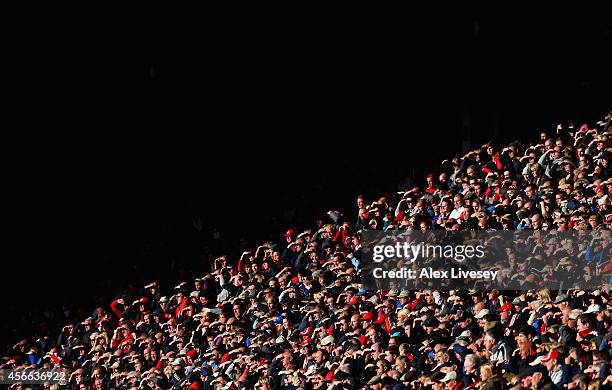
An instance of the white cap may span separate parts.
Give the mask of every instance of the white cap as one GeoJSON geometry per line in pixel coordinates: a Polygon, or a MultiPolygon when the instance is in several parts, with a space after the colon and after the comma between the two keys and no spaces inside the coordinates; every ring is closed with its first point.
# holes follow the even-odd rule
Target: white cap
{"type": "Polygon", "coordinates": [[[322,346],[326,346],[335,342],[334,337],[330,335],[327,336],[321,340],[321,344],[322,346]]]}
{"type": "Polygon", "coordinates": [[[584,313],[586,314],[596,312],[600,312],[601,310],[601,306],[598,304],[591,304],[584,313]]]}
{"type": "Polygon", "coordinates": [[[481,309],[475,317],[477,319],[481,319],[485,316],[489,314],[491,312],[487,309],[481,309]]]}
{"type": "Polygon", "coordinates": [[[173,366],[178,365],[184,365],[184,361],[183,358],[179,358],[175,359],[172,363],[173,366]]]}
{"type": "Polygon", "coordinates": [[[470,338],[471,336],[471,332],[470,330],[466,330],[462,332],[459,337],[463,337],[470,338]]]}
{"type": "Polygon", "coordinates": [[[537,365],[542,363],[542,357],[543,359],[545,355],[539,355],[535,360],[528,364],[531,366],[537,366],[537,365]]]}
{"type": "Polygon", "coordinates": [[[444,378],[441,379],[441,382],[447,382],[452,380],[456,380],[457,378],[457,374],[455,371],[451,371],[446,374],[444,378]]]}
{"type": "Polygon", "coordinates": [[[574,309],[570,311],[569,319],[576,319],[584,312],[580,309],[574,309]]]}

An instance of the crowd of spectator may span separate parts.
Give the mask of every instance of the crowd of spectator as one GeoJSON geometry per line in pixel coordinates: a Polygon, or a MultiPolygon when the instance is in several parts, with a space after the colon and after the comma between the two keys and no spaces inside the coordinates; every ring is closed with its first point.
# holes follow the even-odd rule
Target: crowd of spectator
{"type": "MultiPolygon", "coordinates": [[[[558,125],[553,131],[541,131],[535,143],[485,144],[460,157],[443,161],[439,172],[427,176],[425,186],[373,200],[358,195],[355,214],[335,209],[318,219],[314,227],[289,228],[279,239],[244,252],[238,259],[220,255],[207,269],[194,270],[194,276],[167,287],[153,280],[137,288],[117,291],[115,299],[87,313],[66,311],[54,326],[43,326],[35,337],[18,342],[0,361],[0,369],[65,367],[70,372],[68,384],[46,384],[40,388],[109,389],[492,389],[598,389],[612,385],[610,359],[612,352],[611,302],[607,283],[588,289],[551,290],[535,284],[530,290],[420,290],[397,288],[370,291],[361,282],[361,233],[367,229],[506,230],[608,231],[612,222],[612,184],[608,172],[612,129],[609,117],[593,126],[558,125]]],[[[586,243],[582,255],[591,273],[610,274],[608,241],[602,241],[586,243]]]]}

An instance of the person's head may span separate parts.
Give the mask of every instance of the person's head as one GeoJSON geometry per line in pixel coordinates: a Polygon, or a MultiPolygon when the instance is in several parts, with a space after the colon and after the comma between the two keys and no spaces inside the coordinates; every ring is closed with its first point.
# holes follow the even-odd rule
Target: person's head
{"type": "Polygon", "coordinates": [[[544,365],[549,372],[553,372],[557,366],[559,362],[559,355],[558,350],[554,349],[553,349],[549,351],[549,352],[545,357],[541,359],[542,364],[544,365]]]}
{"type": "Polygon", "coordinates": [[[365,199],[363,195],[359,195],[357,198],[357,207],[360,209],[364,208],[366,204],[365,199]]]}
{"type": "Polygon", "coordinates": [[[484,345],[487,350],[491,350],[496,345],[498,340],[500,336],[499,332],[496,327],[485,332],[484,339],[484,345]]]}
{"type": "Polygon", "coordinates": [[[467,167],[466,172],[466,173],[469,178],[477,176],[476,175],[476,168],[472,165],[471,165],[467,167]]]}
{"type": "Polygon", "coordinates": [[[292,324],[290,318],[287,316],[283,316],[282,323],[282,327],[287,330],[291,328],[292,326],[292,324]]]}
{"type": "Polygon", "coordinates": [[[544,141],[544,146],[545,150],[550,150],[554,147],[553,140],[549,138],[544,141]]]}
{"type": "Polygon", "coordinates": [[[314,358],[316,363],[320,363],[325,361],[326,357],[326,355],[323,351],[319,349],[314,354],[314,358]]]}
{"type": "Polygon", "coordinates": [[[435,181],[433,175],[434,174],[429,174],[428,176],[427,174],[426,180],[428,187],[433,187],[435,183],[435,181]]]}
{"type": "Polygon", "coordinates": [[[419,222],[419,229],[423,231],[430,230],[432,229],[431,221],[427,219],[428,220],[423,220],[419,222]]]}
{"type": "Polygon", "coordinates": [[[446,199],[444,199],[441,203],[441,204],[440,208],[442,213],[450,213],[452,210],[452,205],[450,200],[446,199]]]}
{"type": "Polygon", "coordinates": [[[583,314],[578,317],[577,324],[577,330],[580,331],[591,329],[595,328],[596,323],[596,319],[590,314],[583,314]]]}
{"type": "Polygon", "coordinates": [[[588,222],[592,229],[596,229],[601,225],[602,221],[602,219],[600,215],[598,214],[593,214],[589,216],[588,222]]]}
{"type": "Polygon", "coordinates": [[[435,353],[434,357],[437,362],[441,364],[445,364],[450,360],[450,356],[448,352],[445,348],[441,348],[435,353]]]}
{"type": "Polygon", "coordinates": [[[480,200],[477,199],[472,201],[471,206],[474,212],[477,212],[481,211],[481,207],[480,200]]]}
{"type": "Polygon", "coordinates": [[[588,155],[583,155],[578,158],[579,163],[579,167],[588,167],[590,164],[590,160],[588,155]]]}
{"type": "Polygon", "coordinates": [[[465,356],[464,361],[464,368],[466,373],[471,373],[477,369],[478,364],[479,360],[477,355],[473,354],[469,354],[465,356]]]}
{"type": "Polygon", "coordinates": [[[480,367],[480,378],[482,382],[484,382],[491,378],[493,375],[492,365],[487,364],[480,367]]]}
{"type": "Polygon", "coordinates": [[[535,336],[535,331],[533,327],[529,326],[525,326],[520,329],[515,337],[516,342],[519,349],[525,352],[529,351],[533,345],[532,341],[535,336]]]}
{"type": "Polygon", "coordinates": [[[379,333],[377,329],[375,327],[371,326],[371,327],[367,329],[366,333],[366,337],[372,344],[378,342],[379,337],[379,333]]]}
{"type": "Polygon", "coordinates": [[[484,194],[484,190],[485,188],[483,184],[477,182],[474,186],[474,192],[479,196],[483,195],[484,194]]]}
{"type": "Polygon", "coordinates": [[[541,289],[537,290],[537,294],[538,298],[543,302],[541,303],[548,303],[552,302],[552,300],[550,296],[550,290],[546,288],[541,289]]]}
{"type": "Polygon", "coordinates": [[[536,383],[534,383],[533,378],[533,374],[529,375],[526,375],[521,377],[520,380],[523,387],[523,388],[527,389],[536,388],[536,383]]]}
{"type": "Polygon", "coordinates": [[[139,372],[141,372],[143,369],[143,363],[140,359],[136,359],[134,363],[134,371],[139,372]]]}
{"type": "Polygon", "coordinates": [[[409,361],[407,357],[405,356],[400,356],[396,358],[395,363],[395,369],[400,372],[404,372],[408,369],[409,361]]]}
{"type": "Polygon", "coordinates": [[[461,208],[464,204],[464,202],[462,196],[458,194],[456,194],[453,198],[453,202],[455,209],[457,209],[461,208]]]}
{"type": "Polygon", "coordinates": [[[395,361],[398,356],[398,351],[397,347],[388,347],[385,351],[385,360],[391,364],[395,363],[395,361]]]}

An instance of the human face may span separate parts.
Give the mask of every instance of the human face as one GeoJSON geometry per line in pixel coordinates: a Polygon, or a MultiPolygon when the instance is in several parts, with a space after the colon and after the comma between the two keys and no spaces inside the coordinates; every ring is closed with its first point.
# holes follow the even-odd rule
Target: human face
{"type": "Polygon", "coordinates": [[[375,330],[371,330],[369,331],[368,331],[367,335],[366,335],[369,340],[373,343],[377,342],[377,334],[375,330]]]}
{"type": "Polygon", "coordinates": [[[447,213],[451,211],[451,207],[449,202],[448,201],[444,201],[442,204],[442,211],[443,213],[447,213]]]}
{"type": "Polygon", "coordinates": [[[443,364],[448,360],[448,355],[445,351],[441,351],[441,350],[435,353],[435,359],[438,363],[443,364]]]}
{"type": "Polygon", "coordinates": [[[349,323],[345,320],[344,320],[340,322],[340,327],[341,333],[345,333],[349,331],[349,323]]]}
{"type": "Polygon", "coordinates": [[[536,157],[535,153],[530,153],[528,158],[529,163],[531,164],[536,162],[536,157]]]}
{"type": "Polygon", "coordinates": [[[358,208],[363,208],[365,205],[364,199],[362,198],[358,198],[357,200],[357,204],[358,208]]]}
{"type": "Polygon", "coordinates": [[[519,348],[525,346],[529,345],[531,342],[529,338],[525,335],[521,333],[515,337],[516,341],[519,348]]]}
{"type": "Polygon", "coordinates": [[[548,150],[552,149],[553,145],[552,147],[552,141],[549,139],[550,140],[546,140],[544,144],[546,150],[548,150]]]}
{"type": "Polygon", "coordinates": [[[394,363],[395,359],[395,355],[391,352],[389,351],[385,351],[385,360],[390,363],[394,363]]]}
{"type": "Polygon", "coordinates": [[[351,321],[350,324],[353,330],[355,330],[359,328],[359,316],[357,315],[355,315],[351,317],[351,321]]]}
{"type": "Polygon", "coordinates": [[[462,201],[461,197],[454,197],[453,202],[456,209],[458,209],[462,207],[463,205],[463,199],[462,201]]]}
{"type": "Polygon", "coordinates": [[[481,367],[480,372],[480,377],[483,382],[489,379],[490,378],[489,371],[483,367],[481,367]]]}
{"type": "Polygon", "coordinates": [[[500,313],[500,317],[501,321],[507,321],[510,316],[510,311],[506,310],[505,310],[500,313]]]}

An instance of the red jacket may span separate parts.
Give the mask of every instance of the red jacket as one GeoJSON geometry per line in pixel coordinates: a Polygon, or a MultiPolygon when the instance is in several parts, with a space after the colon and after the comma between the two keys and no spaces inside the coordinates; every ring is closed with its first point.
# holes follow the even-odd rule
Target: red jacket
{"type": "Polygon", "coordinates": [[[185,307],[188,305],[189,301],[187,298],[188,297],[183,296],[183,297],[177,308],[175,312],[175,317],[178,318],[185,307]]]}
{"type": "Polygon", "coordinates": [[[118,318],[122,318],[124,313],[125,313],[125,310],[120,310],[118,306],[120,305],[120,304],[116,298],[110,305],[110,307],[112,311],[118,318]]]}

